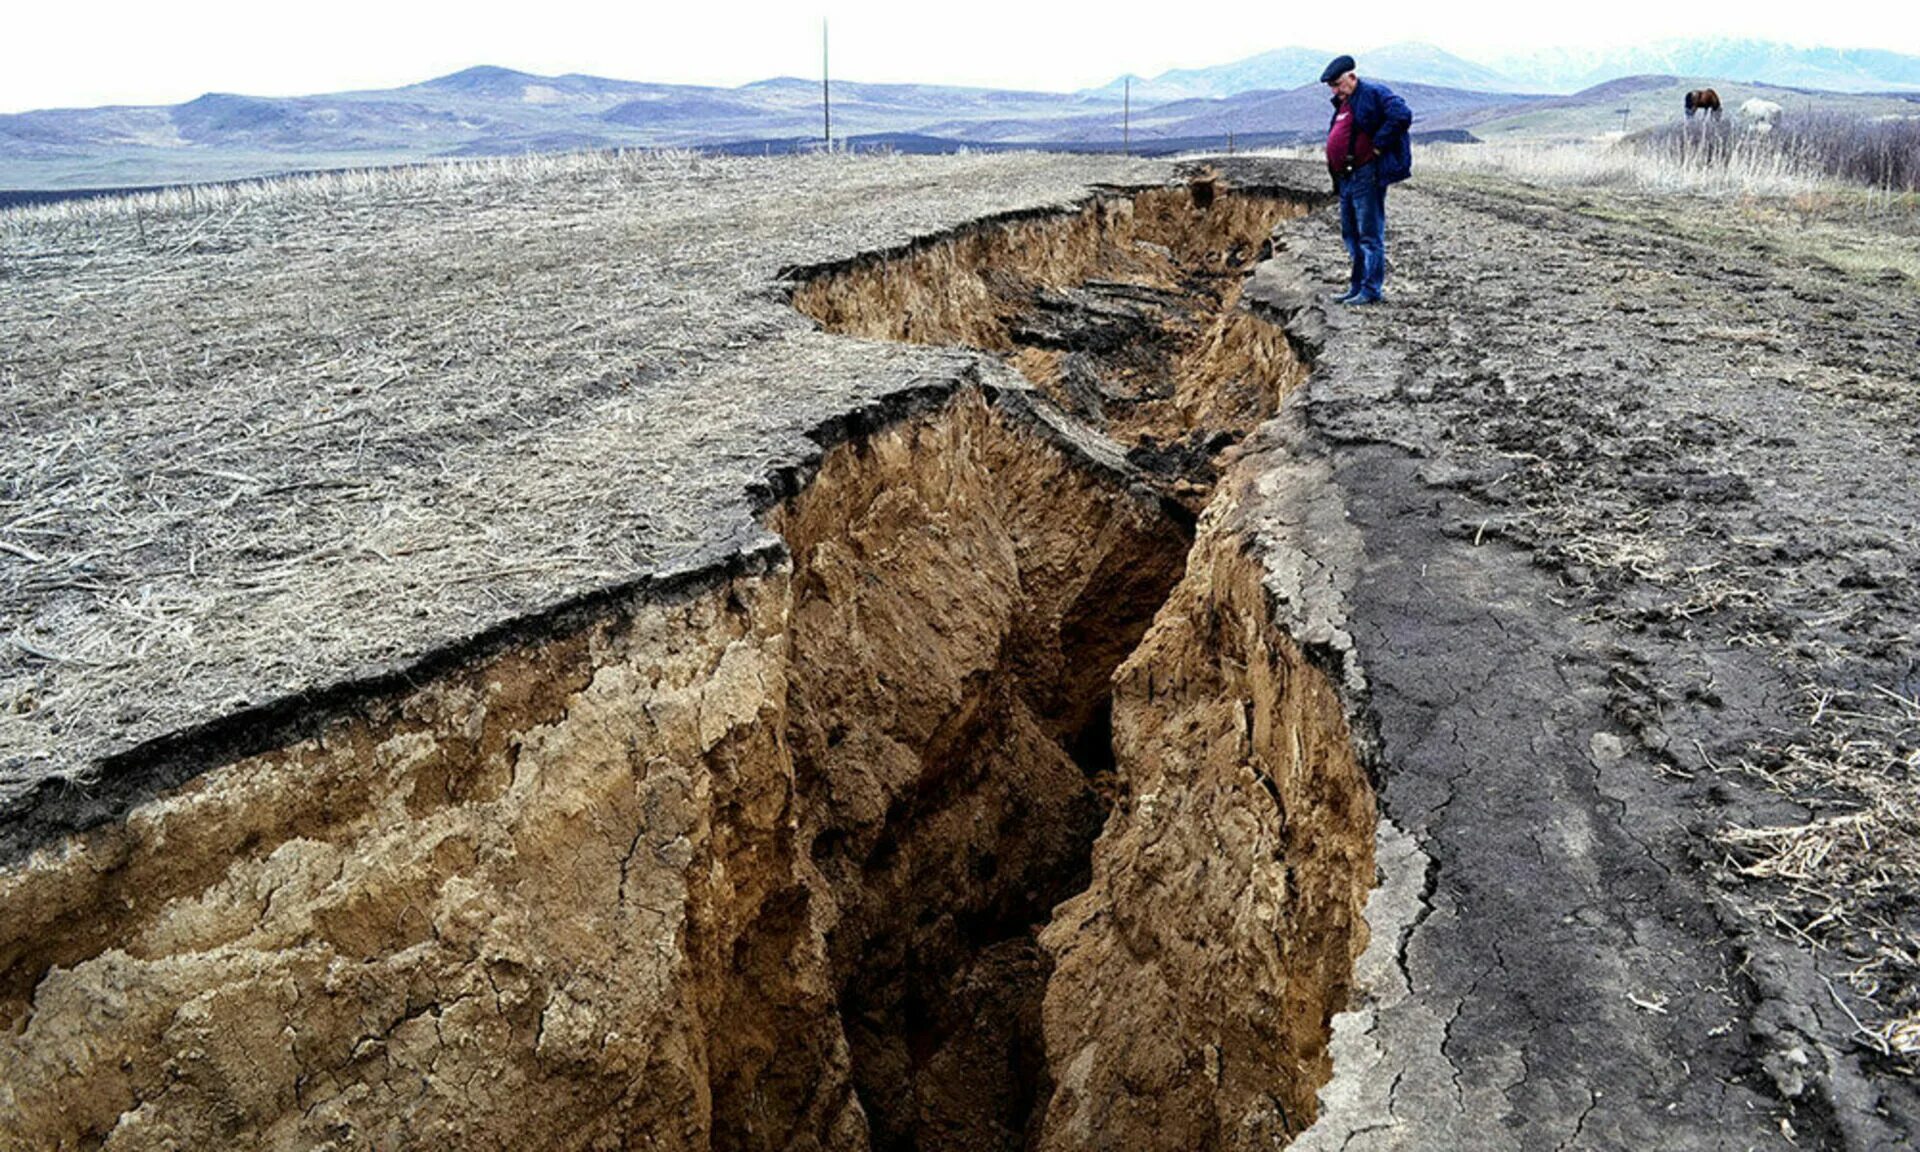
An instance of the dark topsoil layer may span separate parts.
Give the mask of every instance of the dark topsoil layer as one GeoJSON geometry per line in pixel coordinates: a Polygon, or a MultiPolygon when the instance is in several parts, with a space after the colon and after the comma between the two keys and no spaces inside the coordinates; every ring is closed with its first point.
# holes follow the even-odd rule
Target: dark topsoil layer
{"type": "Polygon", "coordinates": [[[1912,1066],[1892,1028],[1920,1008],[1920,927],[1914,879],[1916,706],[1920,495],[1920,300],[1912,283],[1788,256],[1758,228],[1713,245],[1679,236],[1673,219],[1736,213],[1736,205],[1534,190],[1458,179],[1418,180],[1389,194],[1391,276],[1386,307],[1346,310],[1307,300],[1345,272],[1334,216],[1324,211],[1281,232],[1306,284],[1271,275],[1248,294],[1282,313],[1319,355],[1303,412],[1310,442],[1328,454],[1368,553],[1355,582],[1353,634],[1372,683],[1383,752],[1382,808],[1429,856],[1426,897],[1399,951],[1411,998],[1377,1012],[1378,1067],[1336,1073],[1380,1080],[1390,1115],[1325,1117],[1326,1147],[1907,1147],[1920,1129],[1912,1066]]]}

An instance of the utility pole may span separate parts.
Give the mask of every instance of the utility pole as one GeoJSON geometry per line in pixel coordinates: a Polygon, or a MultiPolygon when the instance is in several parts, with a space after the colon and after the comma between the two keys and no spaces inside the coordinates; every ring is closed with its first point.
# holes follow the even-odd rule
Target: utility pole
{"type": "Polygon", "coordinates": [[[831,110],[828,59],[828,21],[823,17],[822,26],[822,87],[823,109],[823,141],[828,151],[831,151],[831,110]]]}
{"type": "Polygon", "coordinates": [[[1129,75],[1124,78],[1123,93],[1123,154],[1130,157],[1130,91],[1131,79],[1129,75]]]}

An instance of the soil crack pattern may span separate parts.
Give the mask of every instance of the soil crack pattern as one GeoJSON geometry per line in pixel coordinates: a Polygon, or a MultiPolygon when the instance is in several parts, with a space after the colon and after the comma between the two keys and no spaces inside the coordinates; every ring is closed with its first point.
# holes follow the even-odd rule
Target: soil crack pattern
{"type": "Polygon", "coordinates": [[[1327,575],[1302,556],[1276,570],[1271,537],[1339,527],[1301,481],[1297,501],[1272,488],[1291,449],[1270,419],[1305,374],[1283,329],[1241,306],[1242,281],[1299,200],[1200,179],[1186,186],[1107,191],[1074,209],[988,221],[893,252],[791,273],[793,304],[834,333],[973,348],[955,366],[816,431],[816,455],[769,480],[762,540],[701,569],[574,606],[423,682],[340,711],[285,746],[213,767],[119,820],[39,847],[0,873],[0,907],[22,920],[0,942],[0,1144],[40,1147],[471,1147],[807,1149],[1270,1148],[1314,1121],[1334,1014],[1346,1006],[1374,873],[1375,807],[1355,720],[1351,642],[1323,612],[1327,575]]]}
{"type": "MultiPolygon", "coordinates": [[[[1355,764],[1338,695],[1289,640],[1272,634],[1262,576],[1231,516],[1231,493],[1187,557],[1188,539],[1168,523],[1117,554],[1096,534],[1071,579],[1091,581],[1073,620],[1043,630],[1048,663],[1018,676],[1025,692],[1049,685],[1039,731],[1058,770],[1035,772],[1030,756],[1009,761],[1011,808],[1051,809],[1042,884],[1006,867],[1032,858],[1032,837],[988,805],[1011,845],[988,853],[985,885],[1008,887],[1013,907],[986,920],[957,958],[946,919],[978,903],[979,875],[945,878],[935,931],[888,922],[926,914],[929,887],[904,900],[896,845],[884,844],[882,873],[857,875],[834,842],[835,889],[882,915],[841,921],[842,936],[883,942],[836,966],[847,986],[854,1077],[873,1119],[877,1147],[1223,1147],[1282,1142],[1310,1122],[1327,1069],[1326,1040],[1363,933],[1356,910],[1371,877],[1372,796],[1355,764]],[[1038,938],[1025,930],[1071,894],[1038,938]],[[1106,798],[1112,806],[1099,847],[1092,845],[1106,798]]],[[[834,332],[926,343],[957,343],[1001,354],[1062,409],[1122,443],[1133,470],[1190,516],[1207,506],[1233,446],[1271,415],[1304,374],[1282,329],[1238,306],[1242,284],[1276,223],[1303,211],[1298,201],[1248,192],[1221,193],[1203,176],[1190,186],[1098,199],[1076,214],[1023,219],[965,231],[905,253],[802,273],[794,304],[834,332]]],[[[1041,519],[1014,534],[1031,543],[1059,522],[1048,496],[1035,492],[1041,519]]],[[[956,874],[967,853],[928,846],[918,853],[956,874]]],[[[901,825],[937,824],[936,815],[903,811],[901,825]]]]}

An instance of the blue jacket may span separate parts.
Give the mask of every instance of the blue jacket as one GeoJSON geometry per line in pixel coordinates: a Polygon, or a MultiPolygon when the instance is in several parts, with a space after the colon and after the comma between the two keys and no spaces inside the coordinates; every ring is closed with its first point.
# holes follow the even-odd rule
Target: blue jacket
{"type": "MultiPolygon", "coordinates": [[[[1413,114],[1405,101],[1383,85],[1363,80],[1358,81],[1351,97],[1355,128],[1369,134],[1378,157],[1376,161],[1378,177],[1384,185],[1406,180],[1411,172],[1411,151],[1408,133],[1413,121],[1413,114]]],[[[1339,104],[1336,98],[1333,113],[1337,117],[1339,104]]]]}

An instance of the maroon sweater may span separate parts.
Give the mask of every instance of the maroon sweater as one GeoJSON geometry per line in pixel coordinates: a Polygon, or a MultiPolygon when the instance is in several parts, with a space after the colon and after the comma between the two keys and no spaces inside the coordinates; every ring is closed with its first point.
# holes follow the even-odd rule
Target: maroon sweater
{"type": "Polygon", "coordinates": [[[1329,170],[1337,176],[1347,170],[1350,138],[1352,145],[1352,166],[1357,168],[1375,159],[1376,155],[1370,134],[1364,131],[1358,131],[1354,128],[1350,99],[1340,101],[1327,141],[1327,159],[1329,170]]]}

